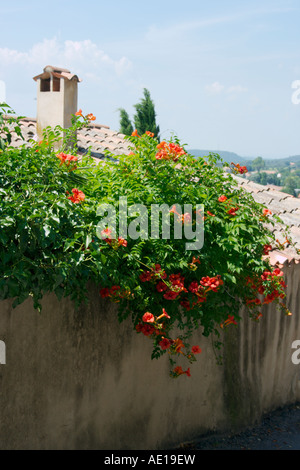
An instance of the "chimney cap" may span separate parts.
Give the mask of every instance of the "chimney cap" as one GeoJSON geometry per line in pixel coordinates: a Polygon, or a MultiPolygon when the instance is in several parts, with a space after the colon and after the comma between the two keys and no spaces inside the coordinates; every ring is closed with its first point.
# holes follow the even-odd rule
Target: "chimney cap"
{"type": "Polygon", "coordinates": [[[38,75],[32,78],[36,81],[39,79],[45,79],[50,78],[51,75],[57,78],[62,78],[70,80],[75,79],[79,82],[83,81],[77,76],[78,75],[72,73],[68,70],[60,67],[48,65],[44,67],[43,72],[43,73],[38,75]]]}
{"type": "Polygon", "coordinates": [[[49,65],[48,65],[43,68],[44,72],[54,73],[52,72],[61,73],[63,72],[70,73],[70,70],[65,69],[60,67],[49,65]]]}

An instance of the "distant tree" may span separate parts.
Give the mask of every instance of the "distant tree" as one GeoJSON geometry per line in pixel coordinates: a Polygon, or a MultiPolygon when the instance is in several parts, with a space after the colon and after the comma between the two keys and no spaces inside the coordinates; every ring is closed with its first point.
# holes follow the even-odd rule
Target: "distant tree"
{"type": "Polygon", "coordinates": [[[121,108],[119,108],[120,116],[120,132],[128,136],[130,136],[134,130],[128,114],[125,109],[121,108]]]}
{"type": "Polygon", "coordinates": [[[159,127],[156,123],[156,114],[154,104],[151,98],[150,93],[145,87],[144,90],[144,97],[139,103],[134,106],[136,110],[136,114],[134,116],[134,123],[135,127],[140,135],[146,133],[144,132],[149,131],[153,133],[155,137],[159,138],[159,131],[160,131],[159,127]]]}
{"type": "Polygon", "coordinates": [[[265,168],[265,162],[262,157],[258,156],[260,157],[258,157],[252,161],[252,165],[253,169],[254,169],[259,172],[261,169],[265,168]]]}
{"type": "Polygon", "coordinates": [[[131,135],[135,128],[140,136],[141,135],[148,131],[153,133],[155,137],[159,139],[159,127],[156,123],[156,114],[154,104],[151,98],[150,93],[145,87],[144,90],[144,96],[138,104],[134,105],[136,112],[133,118],[134,127],[126,110],[122,108],[119,108],[120,116],[120,132],[126,135],[131,135]]]}
{"type": "Polygon", "coordinates": [[[278,179],[277,174],[267,174],[267,184],[279,185],[279,177],[278,179]]]}
{"type": "Polygon", "coordinates": [[[265,185],[267,185],[267,174],[264,172],[262,172],[261,175],[261,179],[260,184],[265,185]]]}
{"type": "Polygon", "coordinates": [[[296,196],[295,189],[296,189],[298,185],[298,179],[292,176],[287,176],[284,181],[284,186],[282,190],[283,192],[296,196]]]}
{"type": "Polygon", "coordinates": [[[282,192],[289,194],[293,196],[296,196],[295,191],[294,189],[290,187],[284,186],[281,191],[282,192]]]}

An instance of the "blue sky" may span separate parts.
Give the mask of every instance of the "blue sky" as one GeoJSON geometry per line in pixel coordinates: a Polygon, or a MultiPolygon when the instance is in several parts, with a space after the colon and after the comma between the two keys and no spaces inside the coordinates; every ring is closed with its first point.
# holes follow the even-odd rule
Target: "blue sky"
{"type": "Polygon", "coordinates": [[[32,79],[48,64],[67,68],[83,79],[79,86],[79,107],[86,113],[93,112],[98,122],[119,131],[119,108],[124,107],[132,118],[135,105],[142,97],[144,88],[148,88],[154,102],[162,139],[174,134],[189,148],[233,151],[243,156],[284,157],[300,153],[300,104],[292,103],[293,83],[300,78],[300,0],[253,0],[249,1],[217,0],[206,1],[200,0],[153,0],[146,2],[133,0],[95,1],[64,0],[47,2],[32,0],[17,0],[6,2],[0,2],[0,95],[5,85],[6,100],[18,114],[36,117],[36,84],[32,79]]]}

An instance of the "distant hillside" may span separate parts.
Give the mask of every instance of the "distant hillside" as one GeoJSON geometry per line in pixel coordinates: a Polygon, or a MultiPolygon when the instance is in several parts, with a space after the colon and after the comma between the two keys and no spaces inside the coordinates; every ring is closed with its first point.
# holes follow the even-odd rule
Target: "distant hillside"
{"type": "Polygon", "coordinates": [[[233,162],[234,163],[245,163],[254,159],[256,157],[242,157],[237,154],[233,152],[218,150],[220,151],[214,150],[208,150],[192,149],[188,149],[189,154],[194,156],[197,157],[201,157],[208,156],[210,152],[211,153],[217,153],[223,160],[224,161],[229,163],[233,162]]]}
{"type": "MultiPolygon", "coordinates": [[[[249,164],[250,165],[253,160],[258,157],[243,157],[233,152],[226,151],[220,150],[213,150],[188,149],[188,152],[192,155],[196,157],[204,157],[209,155],[209,153],[217,153],[221,157],[223,161],[230,163],[239,163],[245,165],[249,164]]],[[[289,166],[289,162],[300,163],[300,155],[289,156],[289,157],[273,159],[268,158],[264,158],[265,165],[265,169],[274,167],[277,168],[289,166]]]]}
{"type": "Polygon", "coordinates": [[[274,167],[278,168],[286,166],[291,162],[298,163],[300,163],[300,155],[294,155],[296,156],[285,157],[287,158],[275,159],[265,159],[265,160],[267,167],[274,167]]]}

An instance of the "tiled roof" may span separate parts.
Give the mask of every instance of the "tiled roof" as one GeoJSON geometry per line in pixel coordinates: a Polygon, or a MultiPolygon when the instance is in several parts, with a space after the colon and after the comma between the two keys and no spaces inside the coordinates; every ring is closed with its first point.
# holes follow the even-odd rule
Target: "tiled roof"
{"type": "MultiPolygon", "coordinates": [[[[264,186],[253,182],[247,179],[232,175],[238,183],[238,185],[250,193],[251,193],[255,201],[262,204],[274,214],[278,215],[285,225],[289,226],[290,233],[292,240],[296,245],[297,248],[300,249],[300,200],[288,194],[275,189],[270,186],[264,186]]],[[[273,251],[268,255],[273,265],[274,264],[278,263],[282,265],[292,261],[300,261],[300,255],[295,254],[295,250],[291,247],[286,246],[284,251],[273,251]]],[[[274,227],[270,226],[272,231],[281,243],[285,243],[284,228],[282,224],[277,223],[274,227]]]]}
{"type": "MultiPolygon", "coordinates": [[[[129,153],[129,143],[124,139],[124,135],[116,131],[111,130],[109,126],[91,123],[88,128],[83,128],[77,132],[77,142],[79,153],[83,154],[87,153],[90,148],[91,154],[95,159],[103,159],[105,150],[107,150],[118,156],[119,155],[129,153]]],[[[20,126],[24,141],[14,133],[12,135],[12,146],[17,147],[23,144],[26,146],[30,146],[30,139],[36,139],[36,118],[27,118],[20,119],[20,126]]]]}

